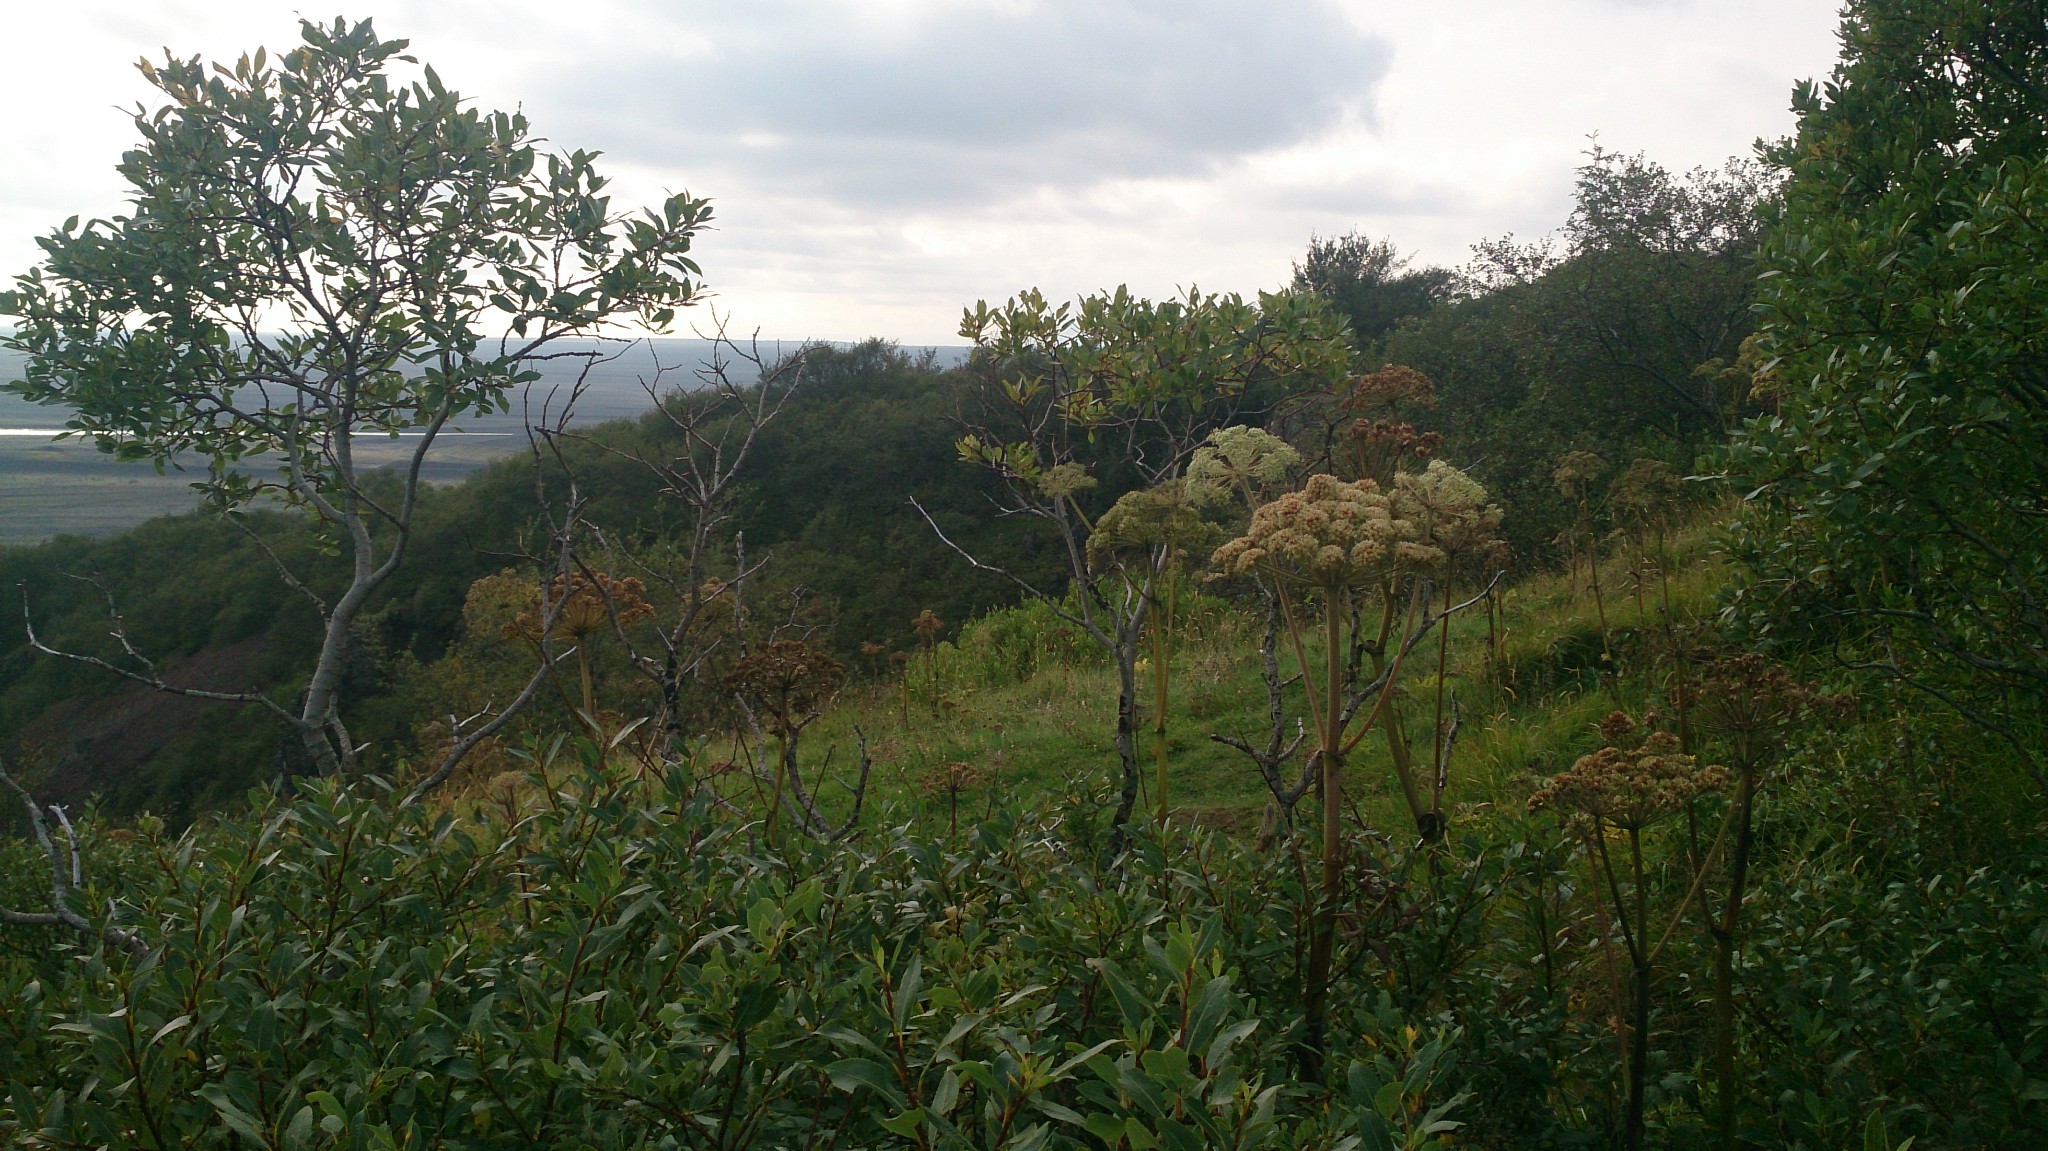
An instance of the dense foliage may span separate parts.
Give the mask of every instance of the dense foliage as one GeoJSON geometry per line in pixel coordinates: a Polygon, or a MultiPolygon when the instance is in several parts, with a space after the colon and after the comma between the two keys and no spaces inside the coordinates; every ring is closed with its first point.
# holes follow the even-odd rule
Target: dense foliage
{"type": "MultiPolygon", "coordinates": [[[[1594,151],[1560,245],[1488,244],[1464,275],[1405,267],[1388,241],[1314,240],[1291,293],[1146,301],[1119,290],[1061,306],[1033,291],[966,316],[974,355],[957,371],[879,343],[823,349],[662,399],[645,419],[565,433],[417,506],[413,563],[363,600],[337,663],[370,769],[308,776],[260,713],[102,690],[89,667],[0,651],[1,798],[30,834],[0,843],[0,1138],[26,1147],[509,1148],[1560,1148],[2023,1149],[2048,1141],[2048,817],[2040,786],[2042,583],[2036,106],[2048,21],[2021,3],[1858,0],[1834,83],[1800,92],[1801,136],[1771,154],[1789,181],[1746,163],[1676,177],[1643,159],[1594,151]],[[457,732],[521,683],[549,690],[452,774],[457,732]],[[1710,511],[1686,472],[1739,422],[1733,470],[1750,482],[1710,511]]],[[[316,519],[272,511],[0,555],[53,639],[183,676],[302,695],[339,573],[316,519]],[[299,588],[271,580],[272,559],[317,573],[299,588]]]]}
{"type": "MultiPolygon", "coordinates": [[[[470,107],[428,67],[412,84],[392,74],[407,42],[379,39],[369,21],[301,24],[301,43],[272,61],[262,49],[228,67],[172,56],[139,69],[169,103],[133,117],[141,141],[122,158],[127,214],[65,224],[39,242],[45,258],[0,295],[0,313],[13,322],[0,344],[25,355],[21,378],[4,386],[33,401],[69,405],[67,425],[121,458],[204,467],[200,488],[230,517],[264,496],[307,514],[341,564],[293,565],[270,553],[280,578],[317,611],[320,642],[294,695],[281,698],[238,682],[206,693],[268,711],[298,737],[301,754],[321,772],[352,769],[358,745],[343,716],[358,622],[412,545],[422,465],[438,436],[459,416],[506,409],[512,388],[537,379],[536,359],[563,354],[554,341],[632,321],[661,330],[697,293],[690,242],[710,217],[707,203],[682,193],[633,218],[614,212],[590,153],[543,153],[523,116],[470,107]],[[357,462],[357,437],[413,435],[406,463],[377,475],[357,462]],[[345,566],[331,593],[313,591],[311,569],[345,566]]],[[[68,653],[173,695],[201,690],[169,679],[132,647],[118,660],[68,653]]]]}
{"type": "Polygon", "coordinates": [[[1441,403],[1416,423],[1444,434],[1446,451],[1470,466],[1509,511],[1508,535],[1521,555],[1557,555],[1555,540],[1574,515],[1549,484],[1552,469],[1569,450],[1593,451],[1614,464],[1646,456],[1690,472],[1701,450],[1719,442],[1749,399],[1731,370],[1751,329],[1756,247],[1771,179],[1754,163],[1732,162],[1722,170],[1676,175],[1643,158],[1596,151],[1579,171],[1576,204],[1560,241],[1515,242],[1512,237],[1478,247],[1462,296],[1396,329],[1384,343],[1384,359],[1415,367],[1435,380],[1441,403]]]}
{"type": "MultiPolygon", "coordinates": [[[[1343,913],[1351,934],[1338,969],[1327,1088],[1297,1076],[1300,969],[1312,903],[1289,851],[1177,828],[1143,832],[1126,857],[1104,864],[1104,797],[1083,792],[1044,810],[1003,810],[949,836],[942,812],[898,807],[853,843],[773,838],[712,808],[686,771],[648,781],[562,746],[538,749],[547,777],[495,815],[395,808],[380,787],[314,785],[180,834],[87,826],[88,904],[113,904],[159,948],[148,960],[86,948],[53,929],[11,930],[0,966],[0,1065],[9,1069],[0,1130],[30,1146],[673,1147],[1421,1147],[1455,1123],[1458,1146],[1594,1146],[1621,1104],[1608,1025],[1613,983],[1582,866],[1549,820],[1508,821],[1444,851],[1419,854],[1359,843],[1343,913]]],[[[2044,1123],[2043,862],[2017,828],[1971,799],[1915,725],[1879,779],[1833,767],[1825,747],[1794,757],[1789,788],[1768,810],[1752,940],[1745,952],[1744,1059],[1760,1076],[1743,1115],[1745,1138],[1773,1147],[1859,1147],[1873,1116],[1921,1148],[2025,1147],[2044,1123]]],[[[1699,1142],[1701,1001],[1682,989],[1706,959],[1692,944],[1669,953],[1653,1054],[1652,1141],[1662,1147],[1699,1142]]],[[[7,846],[5,901],[32,901],[38,862],[21,843],[7,846]]],[[[1676,900],[1685,875],[1664,863],[1655,898],[1676,900]]]]}
{"type": "Polygon", "coordinates": [[[2041,228],[2048,219],[2048,137],[2042,133],[2045,21],[2037,4],[1872,0],[1850,6],[1842,63],[1828,84],[1799,90],[1800,133],[1775,154],[1791,175],[1765,255],[1760,385],[1778,406],[1741,436],[1734,460],[1753,498],[1743,548],[1754,573],[1744,592],[1750,622],[1775,640],[1831,646],[1840,659],[1912,683],[2024,746],[2039,747],[2048,710],[2048,375],[2041,228]]]}

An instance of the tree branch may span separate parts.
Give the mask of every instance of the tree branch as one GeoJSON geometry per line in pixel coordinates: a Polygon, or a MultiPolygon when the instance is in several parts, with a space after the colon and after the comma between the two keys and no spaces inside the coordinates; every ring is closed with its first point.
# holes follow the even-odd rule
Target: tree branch
{"type": "Polygon", "coordinates": [[[23,912],[0,907],[0,921],[23,925],[61,925],[140,957],[147,956],[152,949],[137,934],[109,924],[96,927],[71,907],[71,895],[82,879],[82,866],[75,833],[61,809],[53,807],[70,845],[70,875],[67,880],[63,857],[49,832],[41,810],[30,795],[4,769],[0,769],[0,782],[18,798],[28,813],[34,838],[49,861],[51,870],[51,903],[53,910],[49,912],[23,912]]]}

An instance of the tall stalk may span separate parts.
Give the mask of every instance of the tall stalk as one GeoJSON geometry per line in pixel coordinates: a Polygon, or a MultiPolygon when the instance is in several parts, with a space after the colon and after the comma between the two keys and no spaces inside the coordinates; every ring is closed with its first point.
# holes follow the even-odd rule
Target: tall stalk
{"type": "MultiPolygon", "coordinates": [[[[1448,826],[1441,809],[1446,782],[1447,762],[1450,751],[1449,741],[1456,734],[1445,729],[1446,685],[1450,623],[1446,619],[1439,629],[1439,659],[1437,664],[1431,768],[1432,774],[1431,801],[1429,809],[1430,825],[1422,834],[1425,839],[1434,841],[1442,838],[1448,826]]],[[[1447,606],[1452,601],[1451,582],[1447,576],[1444,588],[1444,599],[1447,606]]]]}
{"type": "MultiPolygon", "coordinates": [[[[1328,995],[1343,869],[1341,768],[1343,760],[1342,705],[1342,591],[1332,588],[1326,604],[1324,697],[1318,718],[1322,825],[1321,886],[1313,928],[1305,1000],[1305,1073],[1312,1079],[1321,1080],[1328,1019],[1328,995]]],[[[1307,685],[1312,706],[1316,702],[1312,685],[1307,685]]]]}
{"type": "MultiPolygon", "coordinates": [[[[1390,678],[1375,713],[1387,741],[1389,754],[1404,800],[1419,834],[1424,838],[1431,838],[1430,807],[1424,803],[1413,760],[1413,755],[1397,705],[1389,699],[1396,687],[1390,678]]],[[[1392,581],[1387,581],[1381,587],[1382,616],[1377,637],[1369,649],[1375,678],[1384,677],[1388,664],[1389,643],[1399,645],[1400,637],[1395,628],[1398,612],[1392,581]]]]}
{"type": "Polygon", "coordinates": [[[1163,824],[1167,818],[1169,809],[1168,790],[1168,713],[1170,662],[1172,651],[1170,631],[1176,618],[1178,581],[1174,572],[1175,553],[1172,543],[1167,543],[1163,568],[1166,591],[1164,610],[1155,618],[1152,631],[1153,650],[1155,767],[1157,786],[1157,820],[1163,824]]]}
{"type": "Polygon", "coordinates": [[[1741,1091],[1735,1068],[1734,961],[1741,939],[1741,922],[1754,837],[1754,811],[1766,764],[1780,751],[1785,737],[1812,700],[1811,689],[1795,680],[1786,669],[1753,652],[1717,660],[1701,685],[1700,711],[1705,726],[1727,745],[1735,771],[1736,791],[1728,818],[1733,831],[1725,895],[1718,909],[1706,915],[1713,951],[1712,1065],[1717,1086],[1715,1119],[1719,1144],[1726,1149],[1735,1147],[1737,1106],[1741,1091]]]}
{"type": "Polygon", "coordinates": [[[1721,787],[1726,775],[1720,767],[1701,767],[1668,732],[1644,730],[1618,711],[1600,725],[1610,745],[1582,758],[1531,796],[1531,809],[1566,809],[1567,825],[1584,837],[1597,886],[1602,887],[1629,959],[1627,1024],[1621,1035],[1626,1093],[1624,1144],[1628,1151],[1640,1151],[1644,1140],[1653,965],[1705,881],[1704,865],[1695,873],[1667,928],[1653,942],[1648,885],[1644,868],[1643,832],[1655,823],[1690,811],[1696,797],[1721,787]],[[1626,845],[1628,892],[1622,890],[1622,874],[1612,857],[1617,837],[1626,845]]]}

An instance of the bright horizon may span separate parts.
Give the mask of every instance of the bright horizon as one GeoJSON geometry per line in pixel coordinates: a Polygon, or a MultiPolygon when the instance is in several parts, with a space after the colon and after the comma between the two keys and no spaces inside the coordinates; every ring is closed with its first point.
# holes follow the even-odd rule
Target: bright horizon
{"type": "MultiPolygon", "coordinates": [[[[1350,0],[1034,3],[1027,0],[755,0],[677,5],[601,0],[578,6],[405,0],[364,13],[479,106],[524,109],[538,133],[560,146],[603,149],[617,205],[651,203],[671,189],[712,197],[718,220],[698,248],[717,311],[766,340],[891,338],[907,345],[955,345],[961,308],[1035,286],[1060,299],[1121,284],[1156,298],[1190,286],[1248,294],[1282,285],[1313,234],[1386,236],[1423,263],[1462,265],[1472,244],[1504,235],[1542,236],[1562,224],[1588,139],[1680,169],[1717,165],[1793,128],[1788,97],[1796,80],[1826,76],[1836,53],[1833,0],[1451,0],[1428,7],[1350,0]]],[[[68,216],[118,213],[123,192],[113,166],[135,135],[125,110],[153,95],[132,65],[164,48],[219,60],[296,42],[294,6],[250,1],[130,6],[102,0],[12,13],[13,34],[0,49],[0,94],[37,115],[0,122],[0,276],[13,277],[35,261],[34,239],[68,216]]]]}

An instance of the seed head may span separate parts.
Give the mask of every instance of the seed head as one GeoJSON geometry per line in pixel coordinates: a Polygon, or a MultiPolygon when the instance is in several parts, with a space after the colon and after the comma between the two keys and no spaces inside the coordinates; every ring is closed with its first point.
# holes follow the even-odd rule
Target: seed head
{"type": "Polygon", "coordinates": [[[1404,564],[1403,544],[1413,543],[1418,533],[1413,522],[1397,516],[1391,499],[1371,480],[1345,482],[1328,475],[1311,476],[1304,488],[1265,504],[1255,512],[1245,535],[1222,545],[1212,556],[1212,564],[1229,575],[1265,574],[1296,584],[1329,589],[1370,584],[1388,575],[1404,564]]]}
{"type": "MultiPolygon", "coordinates": [[[[1727,780],[1724,768],[1700,765],[1694,757],[1680,752],[1677,737],[1657,730],[1631,748],[1610,746],[1578,759],[1571,769],[1555,776],[1529,799],[1530,810],[1558,810],[1573,830],[1589,834],[1602,824],[1625,830],[1640,830],[1686,809],[1697,796],[1722,788],[1727,780]]],[[[1607,729],[1614,719],[1611,715],[1602,730],[1607,729]]]]}

